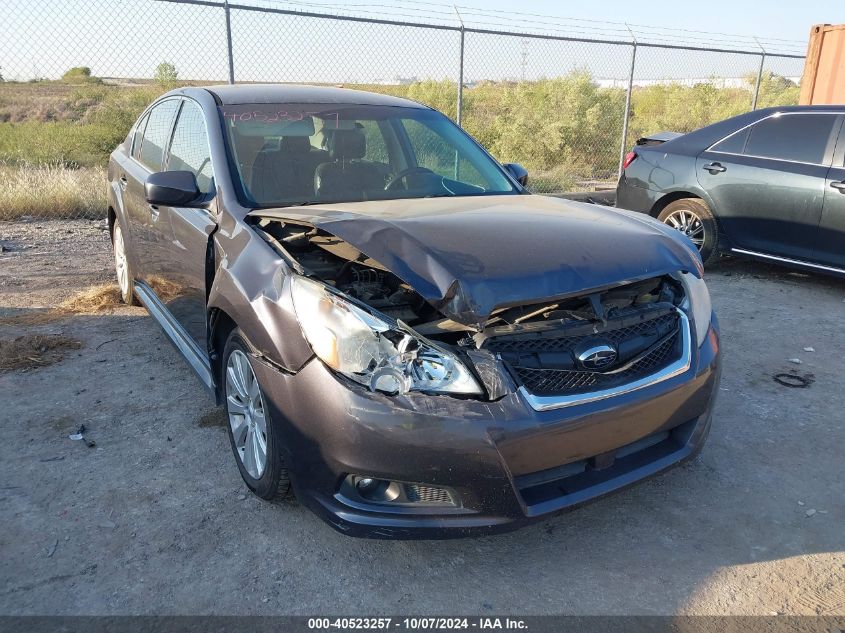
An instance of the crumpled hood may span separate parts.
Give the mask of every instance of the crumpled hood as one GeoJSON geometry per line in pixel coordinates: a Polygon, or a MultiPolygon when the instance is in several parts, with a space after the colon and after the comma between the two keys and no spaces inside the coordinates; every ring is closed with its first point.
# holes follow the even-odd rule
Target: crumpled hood
{"type": "Polygon", "coordinates": [[[643,215],[538,195],[489,196],[399,200],[348,203],[254,211],[251,215],[305,221],[342,239],[398,276],[449,318],[468,325],[482,324],[497,307],[534,303],[682,270],[700,274],[694,247],[679,233],[643,215]]]}

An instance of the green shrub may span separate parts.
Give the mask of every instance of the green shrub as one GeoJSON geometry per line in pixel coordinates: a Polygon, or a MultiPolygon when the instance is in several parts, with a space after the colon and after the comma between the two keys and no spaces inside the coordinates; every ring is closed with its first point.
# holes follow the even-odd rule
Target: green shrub
{"type": "MultiPolygon", "coordinates": [[[[564,77],[525,82],[482,82],[464,89],[462,124],[495,156],[505,162],[520,162],[529,169],[531,186],[538,191],[559,191],[582,187],[584,181],[614,179],[618,165],[625,90],[599,87],[586,71],[576,71],[564,77]]],[[[126,87],[86,81],[75,83],[41,81],[34,84],[6,83],[0,95],[0,160],[16,163],[46,163],[70,166],[105,166],[109,153],[123,140],[142,109],[179,79],[175,65],[163,61],[155,71],[156,82],[126,87]]],[[[715,80],[691,86],[674,83],[635,88],[632,97],[628,144],[643,134],[664,130],[685,132],[749,110],[756,76],[747,76],[745,87],[720,87],[715,80]]],[[[422,81],[404,85],[357,85],[349,87],[409,98],[435,108],[456,119],[458,89],[453,81],[422,81]]],[[[758,106],[797,104],[799,87],[793,82],[769,72],[762,76],[758,106]]],[[[66,76],[92,78],[87,68],[70,69],[66,76]]]]}
{"type": "Polygon", "coordinates": [[[91,68],[82,66],[80,67],[74,67],[65,72],[62,76],[61,80],[66,83],[101,83],[102,80],[91,75],[91,68]]]}
{"type": "Polygon", "coordinates": [[[154,77],[155,81],[160,85],[165,86],[169,86],[175,84],[178,78],[178,72],[174,64],[167,62],[162,62],[156,67],[154,77]]]}
{"type": "MultiPolygon", "coordinates": [[[[59,164],[71,167],[90,166],[105,166],[109,155],[125,138],[132,125],[144,108],[163,92],[161,87],[122,88],[102,84],[75,86],[65,93],[61,101],[55,101],[42,120],[28,118],[18,122],[0,122],[0,161],[11,163],[40,163],[59,164]]],[[[20,109],[22,98],[9,105],[14,109],[20,109]]],[[[0,107],[0,121],[4,115],[0,107]]]]}

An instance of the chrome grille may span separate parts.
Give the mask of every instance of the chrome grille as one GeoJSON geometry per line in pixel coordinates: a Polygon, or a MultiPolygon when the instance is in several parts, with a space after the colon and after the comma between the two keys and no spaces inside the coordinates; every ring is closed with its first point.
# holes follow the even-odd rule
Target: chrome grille
{"type": "Polygon", "coordinates": [[[532,393],[539,395],[548,395],[579,392],[594,388],[601,389],[616,386],[656,372],[674,359],[673,350],[677,349],[679,335],[677,331],[664,340],[648,354],[625,370],[614,374],[597,372],[513,367],[514,372],[525,387],[532,393]]]}
{"type": "Polygon", "coordinates": [[[557,336],[547,334],[509,335],[488,339],[483,346],[500,354],[519,384],[529,392],[538,396],[569,395],[616,387],[656,373],[678,359],[682,352],[679,312],[674,308],[648,318],[656,312],[629,313],[610,322],[606,328],[595,331],[579,323],[569,328],[570,332],[575,331],[578,335],[567,332],[557,336]],[[575,361],[575,351],[578,346],[594,338],[610,342],[620,350],[625,349],[627,354],[612,366],[601,370],[585,370],[575,361]],[[631,324],[640,315],[642,319],[631,324]]]}
{"type": "MultiPolygon", "coordinates": [[[[500,352],[571,351],[586,336],[565,336],[567,337],[521,338],[513,338],[499,337],[495,339],[491,339],[491,343],[485,346],[500,352]]],[[[599,332],[603,339],[607,339],[616,344],[633,337],[657,330],[674,327],[677,325],[678,318],[676,313],[672,312],[653,319],[646,320],[626,327],[599,332]]]]}

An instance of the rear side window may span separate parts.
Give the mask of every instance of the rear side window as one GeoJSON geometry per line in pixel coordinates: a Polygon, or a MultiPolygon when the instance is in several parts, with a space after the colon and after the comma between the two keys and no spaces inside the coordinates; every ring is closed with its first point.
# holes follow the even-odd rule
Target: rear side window
{"type": "Polygon", "coordinates": [[[737,154],[743,154],[747,140],[750,134],[751,128],[749,127],[730,136],[715,144],[710,150],[714,151],[737,154]]]}
{"type": "Polygon", "coordinates": [[[134,158],[139,159],[143,135],[148,119],[148,115],[145,114],[143,118],[138,123],[136,127],[133,139],[132,150],[131,154],[134,158]]]}
{"type": "Polygon", "coordinates": [[[143,134],[143,139],[140,151],[139,161],[151,170],[155,172],[160,170],[164,151],[169,135],[174,114],[179,103],[176,99],[170,99],[153,107],[148,116],[147,124],[143,134]]]}
{"type": "Polygon", "coordinates": [[[755,156],[777,159],[819,164],[823,163],[825,152],[836,116],[825,114],[796,114],[770,117],[752,126],[744,154],[755,156]]]}
{"type": "Polygon", "coordinates": [[[186,101],[183,105],[178,117],[170,149],[167,170],[172,171],[189,171],[195,174],[201,193],[210,193],[213,174],[203,112],[194,103],[186,101]]]}

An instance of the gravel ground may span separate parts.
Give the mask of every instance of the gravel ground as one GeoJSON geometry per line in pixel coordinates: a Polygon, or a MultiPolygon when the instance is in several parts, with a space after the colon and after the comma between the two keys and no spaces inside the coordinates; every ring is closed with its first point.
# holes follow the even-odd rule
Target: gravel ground
{"type": "MultiPolygon", "coordinates": [[[[845,443],[845,327],[845,281],[726,258],[709,271],[709,284],[723,329],[724,369],[722,387],[710,440],[700,457],[686,466],[571,513],[503,536],[442,542],[395,542],[356,540],[334,532],[301,506],[271,506],[245,493],[229,448],[223,418],[193,375],[143,309],[123,307],[110,314],[74,317],[27,328],[3,324],[0,339],[28,333],[62,333],[84,343],[61,363],[35,370],[0,374],[0,552],[0,614],[375,614],[379,613],[666,614],[845,614],[845,471],[841,452],[845,443]],[[771,375],[793,370],[814,380],[807,389],[788,389],[774,382],[771,375]],[[67,438],[83,422],[94,447],[67,438]]],[[[100,222],[0,223],[0,316],[52,306],[84,288],[113,279],[108,237],[100,222]]]]}

